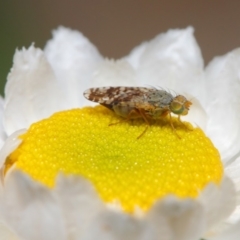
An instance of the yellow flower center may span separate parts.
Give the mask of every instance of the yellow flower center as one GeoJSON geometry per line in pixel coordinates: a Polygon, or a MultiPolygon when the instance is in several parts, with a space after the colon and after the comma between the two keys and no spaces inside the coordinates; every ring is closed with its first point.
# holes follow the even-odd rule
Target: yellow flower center
{"type": "Polygon", "coordinates": [[[155,201],[169,194],[174,194],[179,197],[197,197],[200,190],[210,182],[220,183],[223,173],[223,169],[219,154],[211,142],[199,128],[194,128],[188,123],[183,124],[173,117],[172,120],[177,132],[173,131],[167,118],[153,122],[144,135],[137,139],[147,126],[142,119],[125,122],[110,126],[108,124],[122,121],[113,112],[101,106],[58,112],[49,118],[33,124],[27,132],[21,136],[22,143],[6,160],[6,166],[16,163],[16,167],[27,173],[34,179],[41,182],[50,187],[54,186],[56,176],[60,172],[67,174],[75,174],[83,176],[91,181],[102,199],[107,203],[118,202],[126,212],[133,212],[137,206],[145,211],[149,209],[155,201]]]}

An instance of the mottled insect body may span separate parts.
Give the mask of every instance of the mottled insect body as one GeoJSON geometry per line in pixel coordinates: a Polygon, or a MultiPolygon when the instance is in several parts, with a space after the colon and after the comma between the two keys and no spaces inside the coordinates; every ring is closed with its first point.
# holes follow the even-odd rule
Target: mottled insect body
{"type": "MultiPolygon", "coordinates": [[[[135,87],[102,87],[98,88],[92,88],[88,89],[83,93],[86,98],[91,101],[99,103],[113,111],[118,115],[122,117],[126,118],[126,120],[137,118],[143,118],[146,123],[150,126],[149,119],[159,119],[168,115],[170,116],[170,123],[173,129],[175,130],[171,120],[171,113],[177,114],[180,121],[180,115],[187,115],[189,108],[192,103],[185,98],[184,96],[180,95],[174,96],[170,93],[164,90],[160,90],[155,88],[135,87]]],[[[146,132],[147,127],[142,134],[138,138],[142,136],[146,132]]]]}

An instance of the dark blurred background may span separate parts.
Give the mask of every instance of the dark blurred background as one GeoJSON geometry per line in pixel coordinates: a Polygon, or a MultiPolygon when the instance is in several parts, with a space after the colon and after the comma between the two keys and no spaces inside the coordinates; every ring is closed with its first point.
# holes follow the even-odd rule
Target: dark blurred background
{"type": "Polygon", "coordinates": [[[135,46],[145,40],[149,40],[159,33],[163,32],[171,28],[184,28],[191,25],[195,28],[195,35],[200,46],[206,65],[215,55],[221,55],[239,46],[240,46],[240,0],[234,0],[230,1],[222,0],[167,0],[169,1],[152,0],[41,0],[37,1],[31,0],[0,0],[0,93],[3,94],[4,86],[8,72],[12,65],[12,58],[16,48],[27,47],[33,42],[35,42],[35,46],[43,48],[47,40],[51,38],[51,30],[60,25],[79,30],[95,44],[103,55],[110,58],[118,58],[127,54],[135,46]]]}

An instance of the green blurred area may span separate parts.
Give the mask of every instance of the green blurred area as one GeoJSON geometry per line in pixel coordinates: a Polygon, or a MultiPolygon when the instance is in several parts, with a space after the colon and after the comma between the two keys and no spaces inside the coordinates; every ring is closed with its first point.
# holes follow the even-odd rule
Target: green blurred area
{"type": "Polygon", "coordinates": [[[12,56],[8,53],[12,52],[13,55],[13,51],[14,52],[10,46],[5,43],[8,41],[1,39],[0,42],[1,46],[3,43],[6,47],[1,51],[0,56],[0,93],[3,97],[4,88],[7,77],[7,75],[11,67],[12,63],[12,56]]]}
{"type": "Polygon", "coordinates": [[[7,76],[12,66],[13,60],[13,56],[17,48],[20,49],[24,46],[24,47],[28,47],[31,43],[37,39],[42,39],[42,44],[44,41],[42,37],[42,33],[37,30],[38,26],[38,15],[33,2],[27,1],[20,1],[12,0],[4,1],[0,0],[0,63],[0,93],[3,97],[4,93],[4,88],[7,78],[7,76]]]}
{"type": "Polygon", "coordinates": [[[20,39],[22,38],[16,33],[18,32],[9,32],[7,28],[9,27],[5,24],[1,24],[1,29],[3,29],[3,34],[0,39],[0,88],[0,93],[3,97],[4,95],[4,88],[7,78],[9,72],[12,67],[13,63],[13,58],[16,48],[20,47],[20,44],[24,45],[24,39],[20,39]]]}

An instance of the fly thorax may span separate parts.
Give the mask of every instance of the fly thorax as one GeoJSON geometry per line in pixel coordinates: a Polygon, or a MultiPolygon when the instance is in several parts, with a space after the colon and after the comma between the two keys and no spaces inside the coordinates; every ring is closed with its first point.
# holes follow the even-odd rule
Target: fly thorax
{"type": "Polygon", "coordinates": [[[154,105],[159,108],[168,108],[170,104],[171,103],[173,98],[171,94],[163,90],[157,90],[155,91],[150,94],[149,93],[148,99],[149,97],[149,102],[150,102],[154,105]]]}

